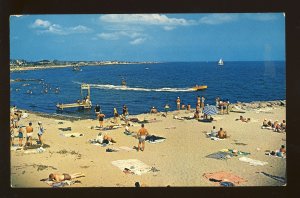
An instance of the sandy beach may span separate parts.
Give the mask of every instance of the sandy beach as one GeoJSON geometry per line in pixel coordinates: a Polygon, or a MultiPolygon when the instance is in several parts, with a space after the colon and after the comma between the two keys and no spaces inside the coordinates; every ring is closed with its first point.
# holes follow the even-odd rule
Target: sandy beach
{"type": "MultiPolygon", "coordinates": [[[[41,121],[46,130],[43,136],[45,151],[40,153],[27,153],[23,151],[11,150],[11,187],[52,187],[39,180],[49,177],[49,173],[71,173],[82,172],[86,176],[78,179],[82,183],[76,183],[66,187],[134,187],[135,181],[145,186],[151,187],[176,186],[219,186],[218,182],[209,181],[203,174],[223,171],[231,173],[245,180],[235,186],[281,186],[285,183],[259,173],[263,172],[278,177],[286,178],[286,159],[265,154],[267,150],[272,151],[279,149],[281,145],[286,145],[286,133],[280,133],[261,128],[264,118],[281,121],[286,119],[286,106],[277,106],[247,109],[244,114],[233,112],[228,114],[212,116],[216,119],[210,123],[200,122],[194,119],[190,120],[182,120],[174,119],[174,116],[181,117],[193,115],[193,112],[184,110],[169,112],[167,117],[163,117],[162,113],[152,114],[131,115],[130,117],[151,120],[156,119],[156,121],[144,124],[150,134],[166,138],[165,141],[153,144],[147,142],[143,152],[134,150],[127,151],[119,148],[124,147],[132,148],[138,145],[138,139],[124,134],[124,127],[111,130],[102,131],[115,139],[116,143],[103,147],[90,144],[88,140],[95,138],[100,131],[97,127],[100,123],[95,119],[87,119],[71,120],[44,116],[40,114],[28,112],[28,117],[20,120],[19,125],[27,125],[31,120],[34,129],[33,138],[37,141],[37,122],[41,121]],[[143,175],[127,174],[112,164],[112,161],[134,159],[139,160],[153,169],[143,175]],[[207,158],[206,156],[223,149],[233,149],[250,153],[246,157],[268,163],[261,166],[253,166],[238,159],[244,156],[234,156],[225,160],[207,158]],[[217,141],[209,139],[205,133],[210,131],[214,125],[218,130],[221,126],[230,136],[228,139],[217,141]],[[235,120],[241,115],[252,120],[247,123],[235,120]],[[66,137],[62,135],[69,133],[79,133],[84,135],[77,137],[66,137]],[[121,149],[117,152],[106,152],[106,148],[121,149]],[[61,129],[71,127],[71,131],[65,131],[61,129]]],[[[134,125],[129,128],[136,133],[140,128],[140,124],[129,122],[134,125]]],[[[104,126],[111,125],[111,119],[105,119],[104,126]]],[[[18,142],[17,136],[14,143],[18,142]]]]}

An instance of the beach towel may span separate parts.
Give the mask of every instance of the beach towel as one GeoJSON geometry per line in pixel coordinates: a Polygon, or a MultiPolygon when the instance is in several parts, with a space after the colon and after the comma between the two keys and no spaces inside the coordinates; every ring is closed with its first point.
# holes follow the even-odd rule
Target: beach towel
{"type": "Polygon", "coordinates": [[[103,128],[100,128],[100,130],[112,130],[120,128],[122,128],[122,126],[116,125],[110,125],[112,126],[107,126],[103,128]]]}
{"type": "Polygon", "coordinates": [[[37,153],[41,153],[46,151],[47,150],[42,147],[39,148],[35,149],[32,149],[24,151],[25,154],[37,153]]]}
{"type": "Polygon", "coordinates": [[[163,120],[150,119],[152,120],[148,120],[138,121],[139,124],[143,124],[144,122],[144,124],[147,123],[161,122],[163,120]]]}
{"type": "Polygon", "coordinates": [[[273,175],[263,172],[257,172],[259,173],[266,176],[271,178],[277,181],[284,183],[286,183],[286,179],[283,177],[281,177],[273,175]]]}
{"type": "Polygon", "coordinates": [[[267,164],[268,164],[268,162],[264,162],[262,161],[256,160],[246,157],[243,157],[239,158],[240,161],[247,162],[251,165],[254,166],[259,166],[257,165],[263,166],[267,164]]]}
{"type": "Polygon", "coordinates": [[[64,131],[71,131],[72,130],[71,127],[67,127],[65,128],[58,128],[59,130],[64,131]]]}
{"type": "Polygon", "coordinates": [[[118,148],[125,151],[134,151],[135,149],[127,147],[128,146],[122,146],[118,148]]]}
{"type": "Polygon", "coordinates": [[[226,139],[222,139],[217,137],[210,137],[210,139],[216,141],[224,140],[226,139]]]}
{"type": "Polygon", "coordinates": [[[145,164],[139,160],[135,159],[129,159],[127,160],[120,160],[110,162],[115,166],[117,167],[122,171],[127,170],[125,171],[130,172],[137,175],[141,175],[146,173],[150,171],[151,171],[151,167],[145,164]]]}
{"type": "Polygon", "coordinates": [[[23,147],[16,146],[12,146],[10,150],[13,151],[22,151],[23,149],[23,147]]]}
{"type": "Polygon", "coordinates": [[[226,152],[219,151],[214,153],[213,153],[206,156],[206,158],[211,158],[221,160],[227,159],[232,157],[233,155],[233,154],[226,152]]]}
{"type": "Polygon", "coordinates": [[[164,129],[176,129],[176,127],[174,126],[169,126],[171,127],[167,127],[164,129]]]}
{"type": "Polygon", "coordinates": [[[166,138],[158,136],[152,135],[151,136],[147,136],[145,140],[146,141],[150,143],[158,143],[163,142],[166,138]]]}
{"type": "Polygon", "coordinates": [[[248,181],[244,179],[231,173],[223,171],[218,171],[220,172],[208,173],[204,173],[203,176],[211,181],[215,181],[220,182],[224,181],[225,182],[231,182],[235,184],[239,184],[245,182],[247,182],[248,181]]]}
{"type": "MultiPolygon", "coordinates": [[[[230,153],[234,155],[234,149],[223,149],[219,151],[230,153]]],[[[251,153],[247,152],[239,151],[236,150],[236,154],[239,155],[248,155],[251,153]]]]}
{"type": "Polygon", "coordinates": [[[81,133],[69,133],[67,134],[61,134],[62,136],[69,137],[81,137],[85,135],[81,133]]]}
{"type": "Polygon", "coordinates": [[[173,116],[173,119],[182,120],[182,121],[185,120],[184,118],[176,116],[173,116]]]}

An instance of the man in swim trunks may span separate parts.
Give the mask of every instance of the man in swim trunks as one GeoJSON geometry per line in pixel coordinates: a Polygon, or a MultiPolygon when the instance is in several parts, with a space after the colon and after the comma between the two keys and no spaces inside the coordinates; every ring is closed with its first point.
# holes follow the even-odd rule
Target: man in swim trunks
{"type": "Polygon", "coordinates": [[[201,108],[203,109],[204,108],[204,104],[206,103],[204,103],[205,99],[203,95],[201,98],[201,108]]]}
{"type": "Polygon", "coordinates": [[[96,116],[98,116],[98,115],[101,111],[101,109],[99,105],[97,104],[96,103],[95,110],[96,116]]]}
{"type": "Polygon", "coordinates": [[[137,136],[139,140],[138,146],[138,150],[136,151],[142,150],[140,151],[144,151],[145,145],[145,141],[146,137],[148,134],[148,132],[146,128],[144,128],[144,124],[142,124],[141,127],[142,128],[138,131],[137,136]],[[141,145],[142,143],[142,147],[140,150],[141,145]]]}
{"type": "Polygon", "coordinates": [[[105,115],[106,114],[100,113],[99,113],[97,117],[99,121],[100,128],[103,128],[103,123],[105,115]]]}
{"type": "Polygon", "coordinates": [[[197,96],[197,106],[199,106],[200,108],[201,104],[201,97],[199,96],[197,96]]]}
{"type": "Polygon", "coordinates": [[[153,106],[150,111],[150,115],[152,113],[156,114],[154,113],[158,113],[157,109],[153,106]]]}
{"type": "Polygon", "coordinates": [[[30,145],[32,145],[32,141],[33,129],[32,124],[33,123],[29,122],[29,126],[26,126],[26,137],[27,135],[26,141],[26,145],[28,145],[28,140],[30,140],[30,145]]]}
{"type": "Polygon", "coordinates": [[[223,139],[227,138],[227,134],[226,131],[224,131],[221,127],[219,132],[218,130],[218,134],[217,137],[221,139],[223,139]]]}
{"type": "Polygon", "coordinates": [[[181,102],[180,97],[178,97],[176,101],[177,106],[177,110],[180,110],[180,100],[181,102]]]}
{"type": "Polygon", "coordinates": [[[23,139],[24,128],[22,127],[20,127],[18,131],[19,143],[20,148],[22,145],[23,147],[22,143],[23,139]]]}
{"type": "Polygon", "coordinates": [[[49,176],[49,180],[59,182],[67,180],[69,180],[80,177],[84,177],[85,175],[82,173],[66,174],[68,173],[58,174],[51,173],[49,176]]]}

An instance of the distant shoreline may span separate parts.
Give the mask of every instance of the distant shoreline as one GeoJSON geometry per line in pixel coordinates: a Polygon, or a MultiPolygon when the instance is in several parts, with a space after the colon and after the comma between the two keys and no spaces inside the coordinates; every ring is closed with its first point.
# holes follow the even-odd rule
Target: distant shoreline
{"type": "Polygon", "coordinates": [[[118,63],[104,63],[96,64],[78,65],[71,64],[65,65],[48,65],[28,66],[14,67],[10,67],[10,72],[23,71],[37,70],[50,69],[64,68],[69,67],[76,67],[95,66],[101,66],[118,65],[123,65],[140,64],[156,64],[159,62],[122,62],[118,63]]]}
{"type": "MultiPolygon", "coordinates": [[[[270,101],[262,101],[242,102],[232,103],[233,106],[237,107],[237,108],[233,110],[245,111],[253,111],[267,108],[273,108],[281,106],[282,107],[286,107],[286,100],[272,100],[270,101]]],[[[42,117],[49,118],[54,118],[64,120],[74,121],[77,120],[89,120],[94,118],[83,118],[79,116],[70,116],[62,114],[52,113],[47,113],[23,109],[18,109],[21,110],[21,111],[37,115],[42,117]]],[[[146,113],[133,114],[129,116],[131,117],[136,116],[147,115],[151,113],[146,113]]],[[[179,110],[172,110],[174,111],[169,111],[169,113],[174,113],[178,111],[179,110]]],[[[157,113],[164,113],[164,111],[160,111],[157,113]]],[[[192,112],[196,109],[192,108],[191,111],[192,112]]],[[[107,117],[107,119],[114,118],[112,117],[107,117]]],[[[236,111],[232,111],[236,113],[238,112],[236,111]]],[[[187,111],[185,110],[180,110],[183,111],[187,111]]]]}

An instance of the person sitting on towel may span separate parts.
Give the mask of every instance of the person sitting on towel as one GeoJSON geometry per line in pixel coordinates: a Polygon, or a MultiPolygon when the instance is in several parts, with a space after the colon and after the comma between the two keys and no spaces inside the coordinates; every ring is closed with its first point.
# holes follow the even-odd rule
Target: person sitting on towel
{"type": "Polygon", "coordinates": [[[227,134],[226,131],[223,130],[223,128],[219,128],[221,129],[218,131],[218,133],[217,137],[221,139],[223,139],[227,138],[227,134]]]}
{"type": "Polygon", "coordinates": [[[268,127],[268,123],[266,119],[264,119],[262,126],[262,128],[268,127]]]}
{"type": "Polygon", "coordinates": [[[268,126],[271,127],[273,126],[271,118],[268,122],[268,126]]]}
{"type": "Polygon", "coordinates": [[[51,173],[49,176],[49,180],[59,182],[67,180],[69,180],[80,177],[84,177],[85,175],[82,173],[66,174],[68,173],[58,174],[51,173]]]}
{"type": "Polygon", "coordinates": [[[217,137],[218,133],[218,132],[215,126],[213,126],[213,128],[210,134],[210,137],[217,137]]]}

